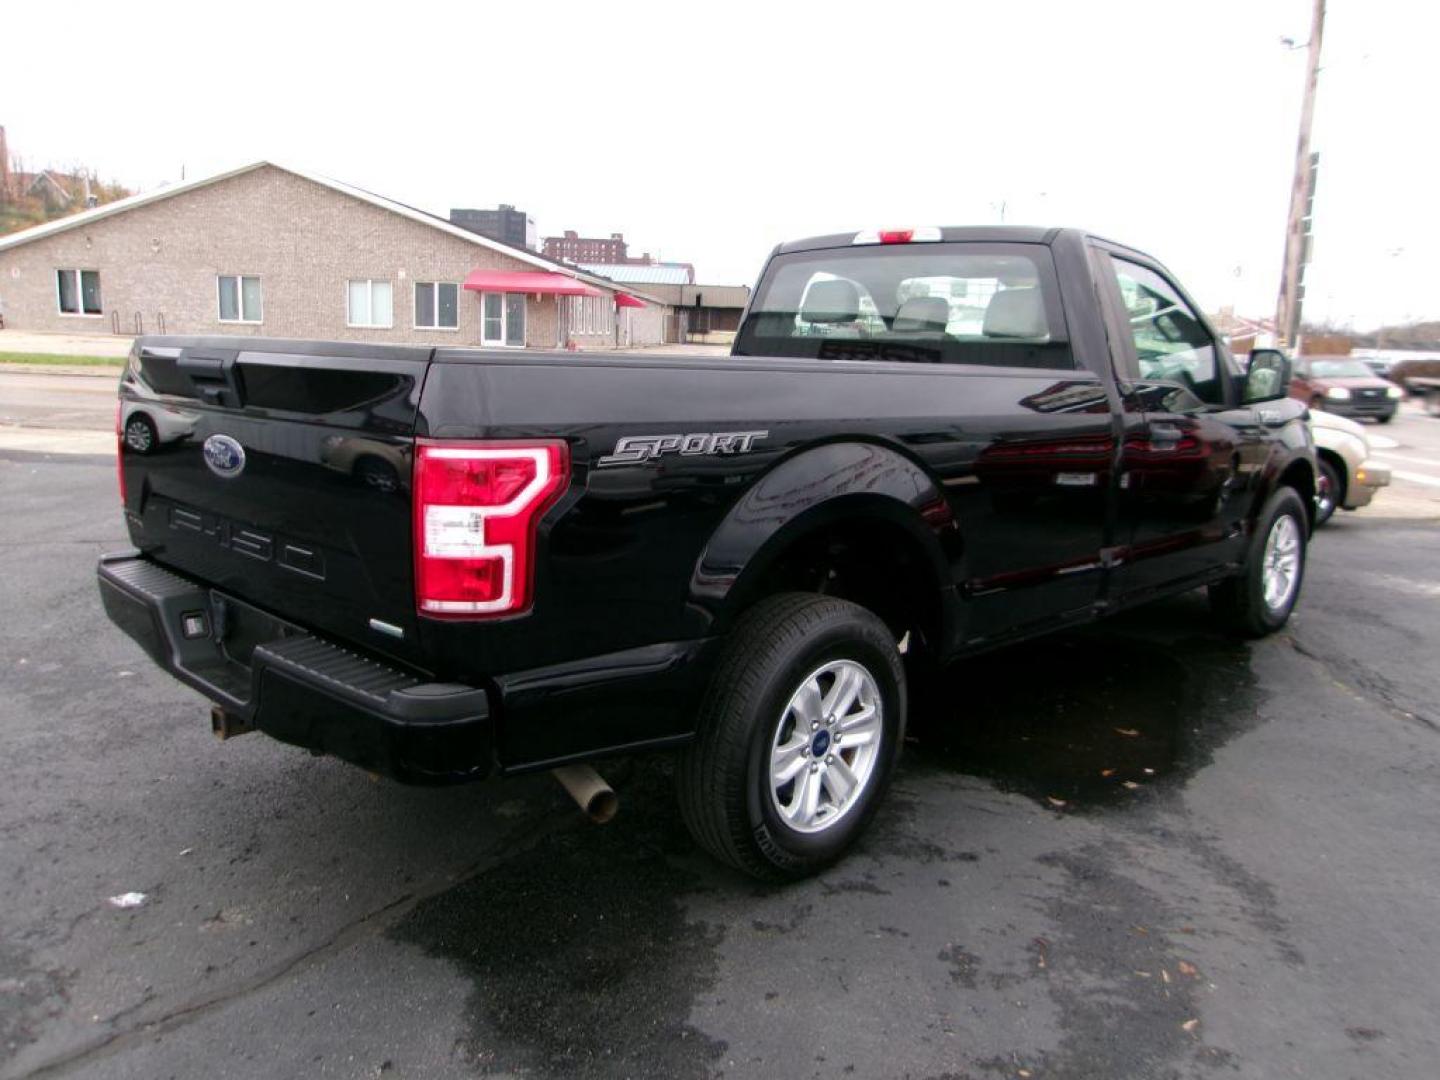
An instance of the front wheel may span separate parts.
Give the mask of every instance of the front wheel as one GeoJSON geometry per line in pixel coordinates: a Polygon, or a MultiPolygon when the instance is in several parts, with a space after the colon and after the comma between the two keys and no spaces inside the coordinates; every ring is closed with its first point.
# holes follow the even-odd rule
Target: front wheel
{"type": "Polygon", "coordinates": [[[1287,621],[1298,598],[1305,567],[1309,519],[1300,495],[1287,485],[1278,489],[1267,502],[1257,521],[1257,527],[1251,538],[1244,567],[1240,574],[1210,587],[1210,599],[1217,616],[1232,631],[1246,637],[1261,637],[1280,629],[1287,621]]]}
{"type": "Polygon", "coordinates": [[[852,845],[876,811],[893,772],[903,738],[906,698],[904,668],[893,637],[883,620],[854,603],[812,594],[786,594],[761,601],[734,626],[701,709],[696,740],[682,752],[677,771],[678,795],[683,818],[698,843],[724,862],[755,876],[774,880],[802,878],[833,862],[852,845]]]}

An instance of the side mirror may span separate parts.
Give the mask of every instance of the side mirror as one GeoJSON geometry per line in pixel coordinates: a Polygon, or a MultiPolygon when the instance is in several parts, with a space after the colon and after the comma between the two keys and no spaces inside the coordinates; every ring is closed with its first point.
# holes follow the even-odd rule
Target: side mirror
{"type": "Polygon", "coordinates": [[[1251,404],[1282,399],[1288,396],[1292,373],[1292,362],[1278,349],[1257,349],[1252,351],[1244,384],[1243,404],[1251,404]]]}

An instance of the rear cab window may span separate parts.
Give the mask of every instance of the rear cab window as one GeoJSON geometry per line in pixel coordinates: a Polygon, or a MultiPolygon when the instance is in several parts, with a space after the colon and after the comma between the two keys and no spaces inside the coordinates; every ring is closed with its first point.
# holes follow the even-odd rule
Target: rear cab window
{"type": "Polygon", "coordinates": [[[970,242],[861,246],[786,253],[774,257],[768,267],[733,350],[738,355],[1002,366],[1071,370],[1077,366],[1068,340],[1050,249],[1043,244],[970,242]]]}

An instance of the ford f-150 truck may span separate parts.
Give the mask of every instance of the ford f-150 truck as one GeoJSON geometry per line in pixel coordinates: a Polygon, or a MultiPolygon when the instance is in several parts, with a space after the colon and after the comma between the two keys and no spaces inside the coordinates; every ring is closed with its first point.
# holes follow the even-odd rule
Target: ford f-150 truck
{"type": "MultiPolygon", "coordinates": [[[[1105,615],[1162,595],[1208,586],[1217,614],[1240,634],[1261,635],[1284,625],[1298,597],[1315,509],[1316,459],[1285,356],[1259,350],[1245,374],[1166,268],[1142,253],[1077,231],[1010,228],[893,229],[784,243],[768,259],[730,356],[601,355],[213,337],[138,339],[120,384],[120,418],[154,417],[140,440],[120,436],[119,489],[134,550],[104,556],[97,571],[107,613],[165,669],[209,698],[222,735],[253,729],[408,782],[441,783],[577,765],[644,750],[674,751],[681,813],[702,846],[754,875],[796,878],[838,858],[876,812],[902,747],[910,689],[948,660],[1105,615]]],[[[964,723],[964,698],[947,706],[964,723]]]]}

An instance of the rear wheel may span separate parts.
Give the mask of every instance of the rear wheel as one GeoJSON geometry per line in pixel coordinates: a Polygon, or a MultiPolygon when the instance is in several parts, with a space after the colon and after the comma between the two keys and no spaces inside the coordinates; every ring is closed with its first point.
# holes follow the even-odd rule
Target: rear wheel
{"type": "Polygon", "coordinates": [[[702,706],[696,740],[682,752],[676,775],[683,819],[698,842],[719,859],[760,878],[789,880],[811,874],[834,861],[853,844],[875,812],[895,766],[902,741],[906,703],[903,665],[891,632],[877,616],[853,603],[811,594],[785,594],[762,601],[735,625],[702,706]]]}
{"type": "Polygon", "coordinates": [[[1321,459],[1319,463],[1319,474],[1317,482],[1316,513],[1315,524],[1317,528],[1327,522],[1334,514],[1342,497],[1343,489],[1339,471],[1327,460],[1321,459]]]}
{"type": "Polygon", "coordinates": [[[1296,603],[1303,578],[1307,546],[1308,518],[1302,499],[1294,489],[1287,486],[1277,490],[1265,505],[1251,539],[1244,568],[1240,574],[1210,587],[1211,605],[1223,623],[1232,631],[1246,637],[1261,637],[1280,629],[1287,621],[1296,603]]]}

